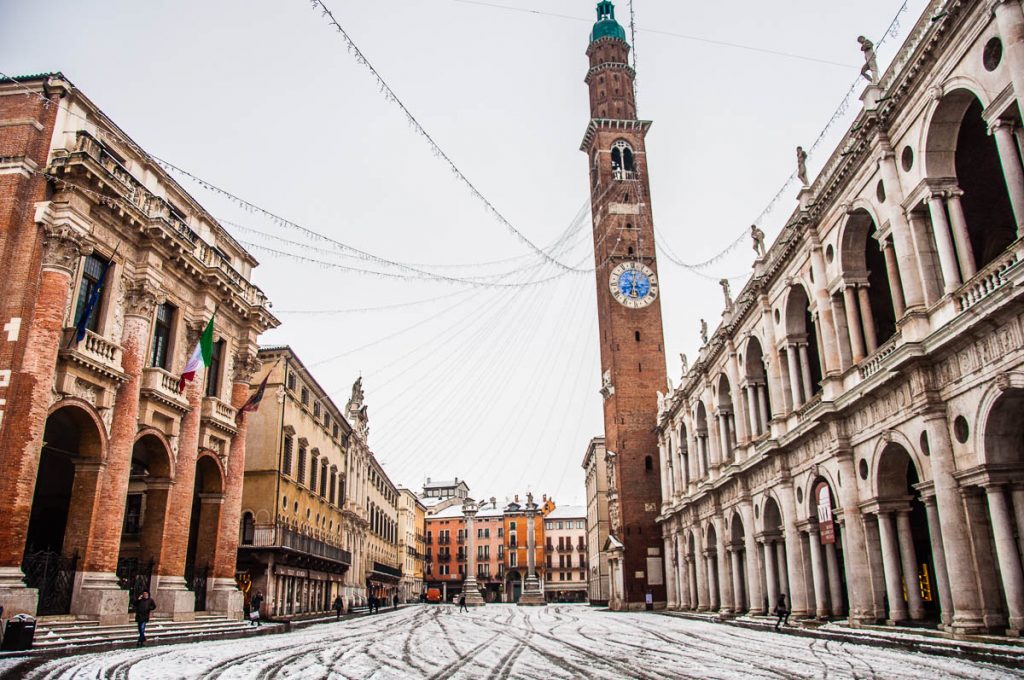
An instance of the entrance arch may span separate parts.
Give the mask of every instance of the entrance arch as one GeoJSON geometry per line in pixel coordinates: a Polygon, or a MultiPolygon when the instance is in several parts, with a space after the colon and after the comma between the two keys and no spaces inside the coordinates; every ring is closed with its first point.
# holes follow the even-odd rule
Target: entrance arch
{"type": "Polygon", "coordinates": [[[853,296],[844,291],[844,306],[848,304],[856,305],[858,314],[847,314],[847,323],[853,347],[861,343],[866,354],[870,354],[895,334],[897,315],[893,300],[894,293],[890,280],[899,283],[898,271],[889,272],[888,265],[882,251],[883,244],[878,238],[878,226],[872,215],[864,207],[851,212],[844,227],[840,245],[842,273],[848,288],[855,288],[853,296]],[[848,320],[852,317],[859,318],[860,324],[856,327],[848,320]]]}
{"type": "Polygon", "coordinates": [[[195,611],[205,611],[206,601],[206,584],[217,543],[221,509],[224,496],[224,474],[219,460],[213,452],[208,450],[201,450],[196,462],[195,479],[184,575],[186,583],[195,594],[196,602],[195,611]]]}
{"type": "Polygon", "coordinates": [[[809,297],[803,285],[798,284],[791,286],[787,297],[785,315],[786,341],[784,350],[786,357],[786,367],[794,411],[819,392],[823,373],[820,357],[818,332],[811,313],[809,297]]]}

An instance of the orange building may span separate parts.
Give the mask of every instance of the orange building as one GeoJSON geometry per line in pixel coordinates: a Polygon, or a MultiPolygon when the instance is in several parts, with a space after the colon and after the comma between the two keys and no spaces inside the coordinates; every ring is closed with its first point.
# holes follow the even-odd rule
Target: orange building
{"type": "MultiPolygon", "coordinates": [[[[528,530],[525,503],[520,503],[518,494],[505,508],[503,517],[504,539],[504,549],[503,600],[507,602],[516,602],[520,597],[528,569],[528,530]]],[[[546,513],[554,509],[554,503],[545,496],[534,517],[535,544],[534,563],[537,576],[543,586],[545,582],[544,531],[544,518],[546,513]]]]}
{"type": "MultiPolygon", "coordinates": [[[[424,579],[427,588],[439,588],[446,602],[462,592],[462,585],[466,576],[468,539],[461,503],[446,508],[426,517],[426,561],[424,579]]],[[[490,503],[481,506],[473,522],[474,543],[477,559],[477,580],[484,592],[485,601],[492,602],[502,600],[502,577],[504,573],[502,564],[504,529],[502,513],[493,498],[490,503]]]]}

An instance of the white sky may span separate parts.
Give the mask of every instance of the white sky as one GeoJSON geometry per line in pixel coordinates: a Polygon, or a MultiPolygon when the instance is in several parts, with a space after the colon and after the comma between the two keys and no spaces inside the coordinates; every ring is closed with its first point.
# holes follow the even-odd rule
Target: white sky
{"type": "MultiPolygon", "coordinates": [[[[0,0],[0,70],[11,75],[61,70],[146,150],[293,221],[379,256],[410,263],[465,264],[528,256],[502,264],[433,271],[459,277],[495,274],[537,262],[459,183],[346,49],[341,37],[303,0],[24,2],[0,0]]],[[[418,489],[425,477],[466,479],[475,498],[503,497],[531,489],[565,503],[585,501],[581,461],[589,438],[602,432],[593,274],[573,273],[526,288],[483,289],[426,280],[387,279],[328,268],[252,249],[262,263],[253,278],[272,298],[283,325],[260,341],[290,344],[343,408],[355,376],[362,372],[370,413],[371,445],[394,481],[418,489]],[[286,312],[377,307],[421,300],[422,304],[368,312],[312,315],[286,312]]],[[[697,263],[719,252],[755,219],[794,169],[794,148],[811,145],[857,76],[861,62],[857,34],[878,41],[901,5],[898,0],[739,2],[636,0],[639,113],[655,122],[647,141],[653,209],[659,236],[681,259],[697,263]],[[824,63],[692,40],[681,35],[812,57],[824,63]]],[[[577,149],[589,118],[585,51],[595,3],[591,0],[493,0],[492,4],[549,12],[581,20],[497,8],[463,0],[327,0],[335,16],[430,134],[499,211],[536,244],[553,244],[571,225],[588,195],[587,158],[577,149]]],[[[717,278],[749,272],[752,252],[746,240],[730,255],[698,276],[658,256],[669,374],[678,382],[678,352],[695,357],[701,316],[715,328],[723,305],[717,278]]],[[[304,237],[180,180],[218,218],[299,242],[304,237]]],[[[567,238],[559,259],[572,266],[593,267],[588,215],[567,238]]],[[[365,267],[370,265],[304,249],[225,225],[241,240],[318,259],[365,267]]],[[[812,178],[859,106],[857,99],[809,163],[812,178]]],[[[927,2],[909,0],[899,36],[879,51],[884,66],[927,2]]],[[[771,240],[795,204],[796,188],[788,191],[763,226],[771,240]]],[[[561,271],[549,264],[503,281],[545,280],[561,271]]],[[[628,2],[617,1],[617,17],[628,28],[628,2]]]]}

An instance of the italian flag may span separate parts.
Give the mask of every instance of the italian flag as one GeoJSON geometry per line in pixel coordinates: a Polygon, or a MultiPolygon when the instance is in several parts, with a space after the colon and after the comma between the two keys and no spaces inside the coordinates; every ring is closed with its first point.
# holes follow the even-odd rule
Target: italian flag
{"type": "Polygon", "coordinates": [[[212,360],[213,350],[213,332],[214,316],[209,321],[187,363],[179,380],[178,387],[179,392],[183,392],[186,382],[193,381],[198,370],[209,366],[212,360]]]}

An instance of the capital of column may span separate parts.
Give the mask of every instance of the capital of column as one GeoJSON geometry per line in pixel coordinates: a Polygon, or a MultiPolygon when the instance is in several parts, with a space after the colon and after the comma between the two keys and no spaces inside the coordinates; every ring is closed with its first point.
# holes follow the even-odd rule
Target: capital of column
{"type": "Polygon", "coordinates": [[[62,226],[56,226],[45,224],[43,228],[43,251],[42,266],[44,270],[52,270],[70,275],[74,273],[80,257],[90,255],[93,247],[84,243],[82,235],[66,225],[62,226]]]}
{"type": "Polygon", "coordinates": [[[1014,128],[1016,124],[1012,120],[1001,118],[999,118],[988,125],[988,134],[994,136],[996,133],[1004,131],[1008,134],[1012,134],[1014,128]]]}
{"type": "Polygon", "coordinates": [[[233,381],[237,383],[250,384],[253,376],[261,367],[262,363],[255,354],[247,350],[243,350],[235,354],[233,358],[233,381]]]}
{"type": "Polygon", "coordinates": [[[157,305],[163,303],[165,299],[163,291],[148,279],[129,282],[125,289],[125,315],[134,316],[150,319],[157,305]]]}

